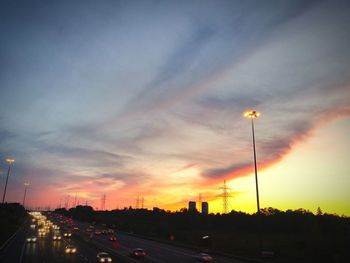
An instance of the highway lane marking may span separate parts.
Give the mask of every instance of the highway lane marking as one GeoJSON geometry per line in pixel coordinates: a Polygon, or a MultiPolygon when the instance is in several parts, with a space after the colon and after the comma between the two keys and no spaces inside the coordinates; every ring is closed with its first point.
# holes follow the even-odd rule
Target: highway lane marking
{"type": "MultiPolygon", "coordinates": [[[[178,249],[182,249],[183,248],[173,247],[171,248],[166,246],[159,242],[159,243],[155,241],[151,240],[145,240],[135,237],[134,238],[139,240],[142,243],[146,243],[147,246],[147,242],[149,242],[148,246],[149,245],[154,248],[154,247],[159,248],[163,248],[170,251],[174,252],[176,254],[183,255],[191,257],[195,256],[193,254],[189,254],[182,251],[178,251],[174,250],[174,248],[178,249]]],[[[125,236],[129,238],[130,238],[130,236],[124,235],[125,236]]]]}
{"type": "Polygon", "coordinates": [[[23,245],[22,248],[19,262],[22,263],[23,259],[24,251],[26,244],[26,240],[25,240],[23,245]]]}
{"type": "Polygon", "coordinates": [[[19,262],[22,263],[23,259],[24,251],[25,248],[27,243],[26,242],[26,237],[28,234],[28,228],[26,232],[25,230],[25,240],[24,240],[22,248],[19,262]]]}
{"type": "MultiPolygon", "coordinates": [[[[169,247],[163,246],[163,244],[157,242],[152,240],[146,240],[136,237],[124,235],[125,238],[125,236],[130,239],[136,239],[136,241],[138,241],[142,243],[146,243],[146,245],[151,246],[154,250],[156,247],[156,250],[160,248],[166,249],[167,250],[178,256],[185,256],[190,258],[194,258],[194,254],[189,254],[182,251],[177,251],[173,249],[180,249],[177,247],[169,247]]],[[[157,253],[152,255],[154,256],[150,255],[147,255],[147,258],[153,262],[160,262],[158,258],[153,257],[156,255],[161,256],[163,256],[161,254],[157,253]]],[[[127,247],[123,245],[120,245],[121,246],[119,247],[128,252],[134,247],[127,247]]],[[[96,236],[95,236],[95,240],[98,241],[106,241],[102,238],[104,237],[96,236]]],[[[103,244],[99,243],[106,248],[106,246],[102,243],[103,244]]]]}
{"type": "MultiPolygon", "coordinates": [[[[163,262],[158,260],[162,260],[160,259],[155,258],[151,255],[147,255],[146,258],[151,261],[154,262],[163,262]]],[[[121,246],[119,247],[127,252],[130,252],[131,249],[134,249],[132,248],[130,248],[123,245],[119,245],[121,246]]],[[[193,254],[186,254],[182,252],[178,253],[175,250],[175,254],[181,254],[187,256],[191,258],[195,257],[194,256],[193,254]]],[[[96,239],[94,240],[101,241],[106,241],[101,237],[96,237],[96,239]]],[[[154,254],[153,255],[157,255],[156,254],[161,257],[165,257],[158,253],[154,254]]],[[[151,244],[153,245],[150,245],[154,247],[158,244],[151,244]]],[[[158,246],[155,248],[158,248],[162,246],[158,246]]],[[[106,245],[105,247],[103,243],[102,247],[103,245],[106,249],[106,245]]],[[[168,248],[166,249],[170,250],[172,249],[168,248]]],[[[173,249],[172,252],[174,252],[173,249]]],[[[138,239],[140,238],[135,238],[138,239]]],[[[144,241],[146,240],[141,240],[144,241]]],[[[147,239],[146,242],[148,241],[147,239]]],[[[153,243],[155,243],[154,241],[153,243]]]]}
{"type": "MultiPolygon", "coordinates": [[[[127,235],[127,234],[120,233],[116,235],[127,237],[125,238],[130,239],[134,239],[133,241],[138,241],[141,243],[145,244],[152,249],[156,250],[160,248],[169,251],[176,256],[184,256],[190,258],[188,259],[193,259],[195,256],[195,252],[189,254],[189,252],[185,252],[183,248],[179,248],[179,247],[166,244],[152,240],[147,240],[137,237],[127,235]]],[[[101,241],[105,241],[103,237],[94,235],[94,232],[91,233],[84,230],[88,224],[84,224],[80,222],[79,226],[80,226],[77,232],[80,232],[81,234],[90,235],[92,234],[92,239],[95,239],[104,248],[110,249],[112,248],[107,248],[104,243],[101,244],[101,241]]],[[[126,252],[129,252],[132,248],[124,246],[125,245],[120,245],[120,248],[126,252]]],[[[147,254],[147,258],[153,262],[159,262],[160,259],[154,258],[147,254]]],[[[164,256],[163,253],[156,252],[154,255],[156,255],[162,257],[164,256]]],[[[226,261],[230,259],[219,259],[221,263],[222,262],[232,262],[230,261],[226,261]]]]}
{"type": "Polygon", "coordinates": [[[83,254],[79,253],[79,256],[84,259],[84,260],[88,262],[89,261],[83,254]]]}

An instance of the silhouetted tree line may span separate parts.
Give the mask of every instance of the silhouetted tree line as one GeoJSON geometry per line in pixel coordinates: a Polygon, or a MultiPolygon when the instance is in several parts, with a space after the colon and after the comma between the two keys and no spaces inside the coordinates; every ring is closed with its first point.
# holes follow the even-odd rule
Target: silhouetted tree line
{"type": "Polygon", "coordinates": [[[23,206],[18,203],[3,203],[5,204],[0,204],[0,246],[10,237],[14,234],[27,217],[28,215],[25,210],[23,206]]]}
{"type": "Polygon", "coordinates": [[[256,255],[260,239],[262,240],[263,250],[272,251],[276,262],[296,262],[342,262],[349,262],[350,240],[350,218],[333,214],[323,214],[320,209],[316,215],[304,209],[281,211],[274,208],[262,208],[260,215],[256,214],[251,215],[243,212],[233,211],[227,214],[214,214],[204,215],[197,212],[190,212],[185,209],[175,212],[165,211],[157,208],[152,210],[126,208],[122,210],[104,211],[95,211],[89,206],[79,206],[68,210],[56,208],[56,212],[81,220],[97,224],[103,224],[124,231],[155,238],[161,238],[170,242],[175,242],[200,247],[207,250],[212,250],[241,255],[256,255]]]}

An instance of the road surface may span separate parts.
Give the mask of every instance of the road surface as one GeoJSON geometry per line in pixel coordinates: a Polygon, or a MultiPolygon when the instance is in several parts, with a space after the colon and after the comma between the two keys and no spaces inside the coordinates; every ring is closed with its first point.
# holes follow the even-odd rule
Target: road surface
{"type": "MultiPolygon", "coordinates": [[[[97,235],[92,232],[87,231],[89,224],[76,221],[74,223],[79,229],[74,231],[70,226],[60,223],[60,220],[52,214],[48,218],[61,227],[60,231],[62,236],[62,240],[58,241],[53,240],[53,229],[45,236],[41,237],[37,237],[37,241],[33,243],[26,242],[27,237],[37,236],[37,229],[31,228],[29,222],[24,225],[20,229],[15,237],[4,251],[0,255],[0,263],[12,262],[25,263],[50,263],[73,262],[82,263],[93,262],[97,262],[97,253],[103,251],[107,252],[111,255],[113,262],[130,263],[140,262],[147,263],[186,263],[197,262],[196,257],[199,251],[174,246],[163,243],[137,237],[123,233],[119,233],[101,234],[97,235]],[[146,257],[139,259],[135,259],[130,256],[130,251],[135,248],[141,248],[145,249],[147,253],[146,257]],[[65,254],[65,248],[68,244],[77,247],[77,252],[74,254],[65,254]],[[118,240],[117,247],[113,245],[114,242],[108,240],[112,236],[116,236],[118,240]],[[72,231],[72,237],[63,237],[64,231],[72,231]]],[[[214,256],[213,263],[245,263],[242,261],[225,257],[214,256]]],[[[94,230],[107,230],[104,226],[99,226],[94,230]]]]}

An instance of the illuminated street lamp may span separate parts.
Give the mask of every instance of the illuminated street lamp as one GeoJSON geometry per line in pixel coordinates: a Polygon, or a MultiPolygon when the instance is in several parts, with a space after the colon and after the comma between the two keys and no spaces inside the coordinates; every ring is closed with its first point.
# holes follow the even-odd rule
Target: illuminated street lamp
{"type": "Polygon", "coordinates": [[[260,113],[254,110],[252,111],[248,111],[244,113],[244,117],[250,118],[251,119],[252,131],[253,142],[254,160],[255,176],[256,188],[257,206],[257,211],[259,215],[260,213],[259,194],[258,183],[257,169],[256,154],[255,143],[254,124],[254,119],[259,117],[260,115],[260,113]]]}
{"type": "Polygon", "coordinates": [[[10,169],[12,165],[15,161],[16,160],[12,159],[8,158],[9,159],[6,159],[7,164],[8,162],[8,169],[7,176],[6,180],[5,187],[3,195],[2,204],[3,204],[5,199],[7,186],[9,176],[10,172],[10,169]]]}
{"type": "Polygon", "coordinates": [[[25,207],[25,202],[26,196],[27,188],[30,184],[27,182],[24,183],[25,188],[23,200],[23,204],[22,202],[23,207],[25,207]]]}

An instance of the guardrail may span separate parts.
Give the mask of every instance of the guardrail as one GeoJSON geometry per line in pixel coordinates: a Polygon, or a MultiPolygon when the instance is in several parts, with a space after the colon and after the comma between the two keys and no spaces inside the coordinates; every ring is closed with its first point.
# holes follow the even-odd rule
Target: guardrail
{"type": "Polygon", "coordinates": [[[19,231],[23,229],[24,227],[28,222],[28,217],[22,224],[11,237],[8,238],[0,247],[0,254],[4,254],[11,243],[15,238],[19,232],[19,231]]]}

